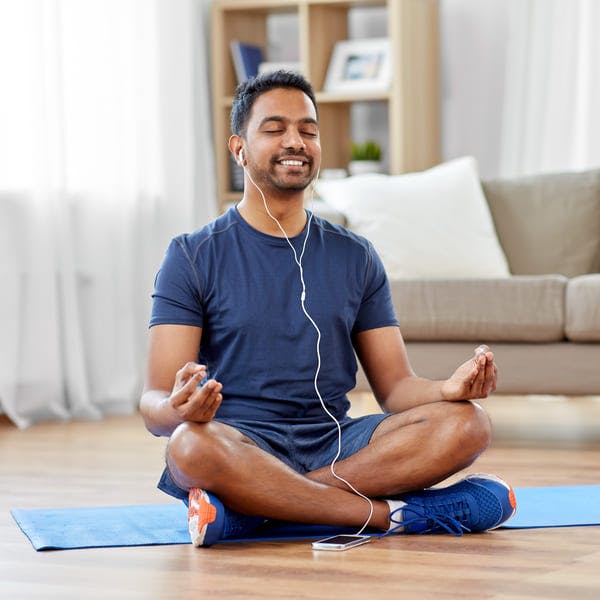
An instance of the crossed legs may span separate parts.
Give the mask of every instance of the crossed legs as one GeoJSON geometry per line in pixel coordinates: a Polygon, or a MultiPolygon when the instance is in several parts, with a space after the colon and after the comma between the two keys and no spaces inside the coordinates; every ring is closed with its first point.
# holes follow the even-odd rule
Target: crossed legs
{"type": "MultiPolygon", "coordinates": [[[[300,474],[258,447],[240,432],[224,424],[213,421],[201,424],[188,422],[179,426],[172,435],[167,448],[167,462],[172,476],[178,486],[185,489],[199,487],[215,493],[229,508],[241,513],[275,519],[318,524],[360,526],[365,522],[369,513],[369,505],[365,500],[348,490],[346,485],[334,477],[328,466],[309,473],[300,474]]],[[[369,498],[379,498],[431,486],[471,464],[488,445],[490,437],[490,422],[482,408],[472,402],[438,402],[417,407],[388,417],[376,429],[369,444],[352,456],[335,464],[336,472],[369,498]]],[[[385,530],[389,524],[389,507],[383,500],[373,500],[374,512],[369,525],[385,530]]]]}

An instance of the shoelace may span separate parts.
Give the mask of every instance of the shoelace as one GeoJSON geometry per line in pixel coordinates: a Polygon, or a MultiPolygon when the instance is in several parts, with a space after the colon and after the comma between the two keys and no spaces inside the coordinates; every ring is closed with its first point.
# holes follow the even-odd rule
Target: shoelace
{"type": "Polygon", "coordinates": [[[444,509],[448,511],[447,513],[413,504],[408,504],[390,514],[390,522],[398,525],[377,537],[382,537],[392,534],[401,528],[410,526],[412,524],[425,519],[433,523],[431,527],[422,533],[430,532],[436,525],[454,536],[461,537],[464,531],[470,532],[470,529],[463,524],[459,519],[468,517],[471,511],[465,506],[463,502],[451,503],[449,502],[442,505],[444,509]],[[394,517],[396,513],[401,513],[406,509],[416,515],[407,520],[398,521],[394,517]],[[453,512],[457,516],[451,516],[453,512]]]}

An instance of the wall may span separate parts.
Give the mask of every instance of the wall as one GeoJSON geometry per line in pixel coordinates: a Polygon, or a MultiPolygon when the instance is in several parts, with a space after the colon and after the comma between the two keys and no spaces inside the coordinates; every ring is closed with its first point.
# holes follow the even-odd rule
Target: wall
{"type": "Polygon", "coordinates": [[[500,172],[500,151],[504,89],[506,49],[508,41],[508,8],[511,0],[440,0],[441,63],[442,77],[442,155],[445,160],[468,154],[474,155],[478,159],[480,174],[483,178],[498,176],[500,172]]]}
{"type": "MultiPolygon", "coordinates": [[[[442,119],[442,158],[448,159],[468,154],[476,156],[482,177],[493,177],[499,174],[499,160],[506,45],[508,40],[507,13],[509,0],[440,0],[440,30],[442,93],[441,103],[442,119]]],[[[385,156],[388,123],[385,103],[356,103],[352,110],[352,126],[355,140],[373,139],[382,142],[385,156]]],[[[292,14],[272,15],[269,22],[269,53],[271,60],[291,61],[297,60],[298,36],[297,22],[292,14]]],[[[349,27],[351,38],[381,37],[386,35],[386,10],[377,8],[355,8],[350,12],[349,27]]]]}

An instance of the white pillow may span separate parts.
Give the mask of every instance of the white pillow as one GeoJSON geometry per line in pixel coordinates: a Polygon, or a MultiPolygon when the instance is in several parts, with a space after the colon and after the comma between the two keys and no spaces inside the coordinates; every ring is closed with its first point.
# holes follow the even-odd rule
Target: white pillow
{"type": "Polygon", "coordinates": [[[510,275],[506,258],[497,237],[490,212],[479,181],[476,162],[473,157],[463,157],[421,172],[395,176],[373,174],[356,176],[338,180],[317,182],[317,192],[324,201],[346,216],[349,228],[372,242],[380,255],[390,278],[487,278],[506,277],[510,275]]]}

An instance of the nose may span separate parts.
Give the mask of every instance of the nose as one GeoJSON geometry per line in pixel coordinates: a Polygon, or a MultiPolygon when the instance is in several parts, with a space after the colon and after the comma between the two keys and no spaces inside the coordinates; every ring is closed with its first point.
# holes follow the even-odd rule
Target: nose
{"type": "Polygon", "coordinates": [[[306,145],[302,136],[297,128],[293,127],[289,127],[286,129],[286,133],[282,140],[283,146],[287,149],[299,150],[300,149],[305,150],[306,145]]]}

